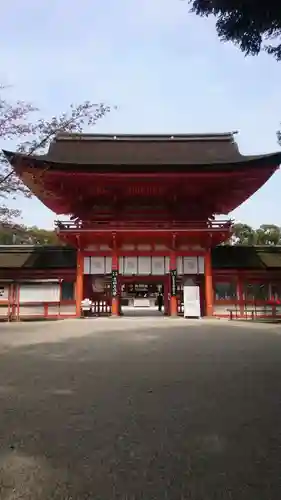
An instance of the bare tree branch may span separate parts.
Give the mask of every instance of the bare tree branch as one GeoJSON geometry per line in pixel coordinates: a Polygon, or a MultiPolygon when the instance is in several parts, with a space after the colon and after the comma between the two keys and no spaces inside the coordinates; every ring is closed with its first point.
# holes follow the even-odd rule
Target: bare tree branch
{"type": "MultiPolygon", "coordinates": [[[[41,118],[36,120],[32,120],[35,113],[39,110],[30,103],[19,101],[12,103],[3,98],[3,93],[7,88],[0,84],[0,138],[3,142],[7,140],[18,140],[17,151],[28,154],[41,153],[45,151],[50,141],[58,132],[82,132],[84,127],[93,126],[110,111],[110,107],[101,102],[97,104],[86,101],[77,105],[72,104],[67,112],[63,112],[58,116],[54,116],[46,120],[41,118]]],[[[0,196],[3,200],[21,194],[30,198],[31,193],[14,174],[9,164],[2,153],[0,153],[0,196]]],[[[7,220],[18,215],[18,211],[9,210],[4,204],[2,213],[0,204],[0,220],[7,220]]]]}

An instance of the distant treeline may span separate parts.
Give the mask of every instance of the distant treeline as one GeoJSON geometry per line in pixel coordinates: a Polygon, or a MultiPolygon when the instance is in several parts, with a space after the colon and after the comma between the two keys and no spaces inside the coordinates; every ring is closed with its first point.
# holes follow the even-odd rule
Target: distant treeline
{"type": "Polygon", "coordinates": [[[51,230],[41,229],[35,226],[31,227],[27,227],[23,225],[15,224],[3,224],[3,222],[0,226],[0,245],[25,244],[29,244],[33,245],[38,244],[57,245],[62,244],[55,232],[51,230]]]}
{"type": "MultiPolygon", "coordinates": [[[[55,231],[51,230],[41,229],[35,226],[31,227],[15,224],[7,224],[9,223],[0,225],[0,245],[25,244],[30,244],[63,245],[55,231]]],[[[234,225],[232,238],[224,244],[237,245],[281,245],[281,228],[275,225],[269,224],[263,224],[257,230],[246,224],[239,223],[234,225]]]]}

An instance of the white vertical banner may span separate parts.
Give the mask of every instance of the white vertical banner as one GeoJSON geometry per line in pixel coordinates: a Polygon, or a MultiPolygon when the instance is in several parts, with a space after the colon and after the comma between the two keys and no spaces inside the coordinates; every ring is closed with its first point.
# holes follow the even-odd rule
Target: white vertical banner
{"type": "Polygon", "coordinates": [[[197,257],[184,257],[183,260],[183,270],[184,274],[198,274],[198,268],[197,257]]]}
{"type": "Polygon", "coordinates": [[[205,267],[204,262],[204,258],[203,256],[199,256],[198,259],[198,273],[200,274],[204,274],[204,269],[205,267]]]}
{"type": "Polygon", "coordinates": [[[184,274],[183,271],[183,258],[182,256],[178,256],[177,259],[177,273],[178,275],[182,275],[184,274]]]}
{"type": "Polygon", "coordinates": [[[111,274],[112,270],[112,258],[108,256],[106,257],[105,258],[105,274],[111,274]]]}
{"type": "Polygon", "coordinates": [[[124,257],[120,256],[122,257],[119,257],[119,274],[123,274],[124,270],[124,257]]]}
{"type": "Polygon", "coordinates": [[[86,256],[85,258],[84,256],[84,274],[89,275],[90,273],[90,257],[86,256]]]}

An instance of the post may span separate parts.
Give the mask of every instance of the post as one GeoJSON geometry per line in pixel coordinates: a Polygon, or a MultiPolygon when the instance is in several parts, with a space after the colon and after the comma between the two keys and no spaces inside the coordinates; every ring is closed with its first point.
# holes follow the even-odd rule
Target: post
{"type": "Polygon", "coordinates": [[[171,294],[170,301],[170,315],[174,317],[178,316],[177,295],[177,263],[175,250],[170,253],[170,296],[171,294]]]}
{"type": "Polygon", "coordinates": [[[77,317],[81,317],[81,303],[83,299],[83,289],[84,267],[84,257],[83,253],[79,247],[77,250],[77,264],[76,285],[76,315],[77,317]]]}
{"type": "Polygon", "coordinates": [[[211,249],[208,249],[205,255],[205,289],[206,311],[206,316],[208,317],[212,317],[213,315],[213,289],[212,270],[211,253],[211,249]]]}
{"type": "Polygon", "coordinates": [[[118,255],[116,251],[116,249],[115,248],[112,254],[112,272],[111,291],[112,299],[111,312],[112,316],[116,317],[119,316],[119,300],[118,291],[119,293],[118,284],[118,272],[119,266],[118,255]]]}
{"type": "Polygon", "coordinates": [[[238,275],[237,280],[237,288],[236,290],[239,308],[238,312],[240,317],[242,317],[244,316],[244,312],[243,293],[243,283],[240,275],[238,275]]]}

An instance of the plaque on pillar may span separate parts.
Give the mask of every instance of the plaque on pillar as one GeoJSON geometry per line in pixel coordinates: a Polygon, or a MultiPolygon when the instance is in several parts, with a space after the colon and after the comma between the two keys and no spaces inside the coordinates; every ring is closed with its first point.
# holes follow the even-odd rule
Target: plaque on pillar
{"type": "Polygon", "coordinates": [[[177,274],[176,270],[172,270],[170,271],[171,281],[171,296],[176,296],[177,294],[177,274]]]}
{"type": "Polygon", "coordinates": [[[118,293],[118,272],[117,270],[113,270],[112,273],[112,281],[111,283],[112,297],[117,297],[118,293]]]}

